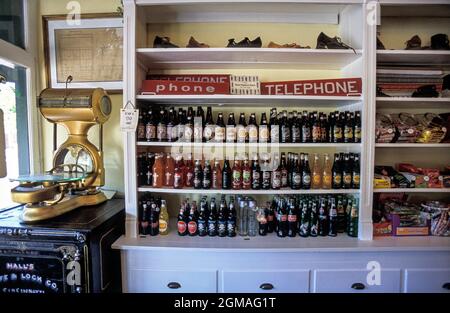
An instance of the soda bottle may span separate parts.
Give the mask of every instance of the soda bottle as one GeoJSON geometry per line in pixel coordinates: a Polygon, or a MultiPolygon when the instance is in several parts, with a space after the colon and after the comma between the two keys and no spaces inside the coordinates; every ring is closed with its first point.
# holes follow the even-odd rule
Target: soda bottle
{"type": "Polygon", "coordinates": [[[192,162],[192,158],[190,154],[187,157],[186,165],[184,169],[184,179],[185,187],[190,188],[192,188],[194,185],[194,167],[192,162]]]}
{"type": "Polygon", "coordinates": [[[266,208],[257,208],[257,212],[258,230],[258,234],[261,236],[266,236],[268,232],[267,229],[268,224],[267,221],[267,217],[268,209],[266,208]]]}
{"type": "Polygon", "coordinates": [[[188,114],[186,120],[186,122],[184,126],[184,133],[183,137],[185,142],[193,142],[194,136],[194,118],[193,113],[189,113],[189,109],[188,111],[188,114]]]}
{"type": "MultiPolygon", "coordinates": [[[[346,231],[347,227],[347,217],[346,208],[342,200],[342,197],[339,196],[337,199],[336,213],[337,215],[336,220],[337,218],[337,224],[336,229],[337,227],[337,232],[342,233],[346,231]]],[[[351,204],[349,210],[348,214],[350,212],[351,204]]]]}
{"type": "Polygon", "coordinates": [[[153,182],[153,167],[155,159],[154,153],[148,153],[147,157],[146,172],[145,178],[146,178],[145,184],[148,186],[152,186],[153,182]]]}
{"type": "Polygon", "coordinates": [[[342,188],[346,189],[350,189],[352,186],[352,167],[350,163],[349,154],[345,154],[342,171],[342,188]]]}
{"type": "Polygon", "coordinates": [[[329,156],[326,152],[325,157],[325,158],[322,176],[322,188],[325,189],[331,189],[332,185],[332,167],[329,156]]]}
{"type": "Polygon", "coordinates": [[[332,188],[335,189],[341,189],[342,187],[342,170],[340,164],[341,163],[340,160],[339,154],[335,153],[334,157],[334,161],[332,169],[332,188]]]}
{"type": "Polygon", "coordinates": [[[285,110],[284,109],[282,119],[280,123],[281,139],[281,143],[290,143],[291,141],[291,130],[288,121],[287,111],[285,110]]]}
{"type": "Polygon", "coordinates": [[[141,114],[140,112],[139,117],[136,134],[137,140],[138,141],[145,141],[146,138],[145,133],[146,124],[147,114],[144,112],[146,111],[141,110],[141,114]]]}
{"type": "Polygon", "coordinates": [[[299,159],[297,154],[295,154],[294,157],[294,159],[292,171],[292,181],[291,188],[296,190],[301,188],[302,184],[302,171],[300,165],[299,159]]]}
{"type": "Polygon", "coordinates": [[[327,130],[328,142],[333,143],[334,141],[334,133],[335,121],[335,117],[334,112],[332,112],[329,114],[328,121],[328,126],[327,130]]]}
{"type": "Polygon", "coordinates": [[[155,202],[152,202],[150,208],[150,234],[151,236],[155,236],[159,234],[159,217],[160,209],[155,202]]]}
{"type": "Polygon", "coordinates": [[[318,212],[317,203],[314,199],[314,201],[312,201],[311,211],[310,218],[310,236],[315,237],[319,236],[318,235],[318,221],[319,223],[318,216],[318,212]]]}
{"type": "Polygon", "coordinates": [[[315,189],[320,189],[322,186],[322,173],[320,163],[320,158],[318,154],[316,152],[314,155],[314,159],[312,175],[312,188],[315,189]]]}
{"type": "Polygon", "coordinates": [[[235,158],[234,163],[232,170],[232,189],[237,190],[241,189],[242,187],[242,170],[239,163],[240,163],[238,159],[235,158]]]}
{"type": "Polygon", "coordinates": [[[267,232],[269,233],[273,233],[275,228],[275,222],[274,209],[269,201],[266,203],[267,215],[267,232]]]}
{"type": "Polygon", "coordinates": [[[271,187],[276,190],[281,188],[281,166],[278,155],[275,155],[275,157],[273,167],[274,169],[271,174],[271,187]]]}
{"type": "Polygon", "coordinates": [[[217,220],[218,218],[217,213],[217,209],[216,204],[214,196],[213,198],[211,198],[209,215],[208,216],[208,236],[209,236],[213,237],[217,235],[217,220]]]}
{"type": "Polygon", "coordinates": [[[240,143],[244,143],[249,140],[248,139],[247,125],[246,122],[245,113],[240,113],[240,116],[238,125],[236,125],[236,130],[237,142],[240,143]]]}
{"type": "Polygon", "coordinates": [[[256,190],[260,189],[261,187],[261,169],[259,164],[258,155],[255,153],[253,157],[252,163],[251,174],[251,189],[256,190]]]}
{"type": "Polygon", "coordinates": [[[178,115],[177,135],[177,139],[180,141],[185,141],[184,137],[184,133],[186,121],[186,111],[181,108],[179,108],[178,115]]]}
{"type": "Polygon", "coordinates": [[[307,143],[312,142],[312,134],[310,120],[309,120],[307,111],[303,111],[302,122],[302,141],[303,143],[307,143]]]}
{"type": "Polygon", "coordinates": [[[207,142],[211,141],[214,137],[214,124],[211,107],[208,107],[207,109],[206,120],[205,122],[206,124],[203,131],[203,141],[206,142],[207,142]]]}
{"type": "Polygon", "coordinates": [[[228,159],[225,159],[223,168],[222,173],[222,189],[231,189],[232,185],[232,174],[228,159]]]}
{"type": "Polygon", "coordinates": [[[261,115],[261,121],[259,127],[259,142],[261,143],[265,143],[269,142],[269,137],[270,139],[269,132],[269,128],[267,120],[266,114],[264,111],[261,115]]]}
{"type": "Polygon", "coordinates": [[[149,112],[149,116],[148,116],[146,125],[145,130],[145,136],[147,141],[149,142],[153,142],[157,140],[157,120],[153,110],[150,110],[149,112]]]}
{"type": "Polygon", "coordinates": [[[205,199],[203,199],[200,203],[200,207],[198,220],[197,224],[198,230],[198,235],[203,237],[207,235],[208,233],[208,220],[207,203],[205,199]]]}
{"type": "Polygon", "coordinates": [[[277,116],[277,112],[276,108],[272,108],[271,110],[270,123],[270,141],[273,143],[277,143],[281,140],[280,139],[279,122],[277,116]]]}
{"type": "Polygon", "coordinates": [[[226,226],[227,230],[226,232],[228,237],[235,237],[236,235],[236,226],[237,214],[236,209],[234,203],[234,199],[232,196],[230,199],[228,211],[228,216],[226,226]]]}
{"type": "Polygon", "coordinates": [[[310,206],[309,206],[307,201],[306,200],[302,202],[301,210],[301,214],[299,231],[299,235],[302,237],[308,237],[310,233],[310,226],[309,222],[311,213],[310,212],[310,206]]]}
{"type": "Polygon", "coordinates": [[[167,141],[167,125],[166,114],[166,110],[160,110],[160,113],[159,122],[157,125],[157,139],[159,142],[163,142],[167,141]]]}
{"type": "Polygon", "coordinates": [[[354,142],[356,143],[360,143],[361,141],[362,136],[361,117],[361,113],[360,111],[356,111],[355,113],[354,124],[354,142]]]}
{"type": "Polygon", "coordinates": [[[323,197],[320,201],[320,206],[318,216],[318,235],[323,236],[327,236],[328,234],[328,214],[326,206],[326,203],[324,198],[323,197]]]}
{"type": "Polygon", "coordinates": [[[258,141],[258,126],[256,120],[256,114],[254,113],[252,113],[249,120],[248,126],[248,130],[249,142],[252,143],[257,143],[258,141]]]}
{"type": "Polygon", "coordinates": [[[163,235],[167,235],[169,230],[168,228],[169,222],[169,216],[166,205],[166,201],[165,200],[161,200],[161,204],[159,218],[159,234],[163,235]]]}
{"type": "Polygon", "coordinates": [[[358,209],[356,205],[356,201],[353,201],[353,203],[351,209],[349,223],[348,235],[352,237],[357,237],[358,235],[358,209]]]}
{"type": "Polygon", "coordinates": [[[358,189],[360,188],[360,168],[359,155],[357,154],[355,154],[354,159],[352,170],[352,184],[351,188],[358,189]]]}
{"type": "Polygon", "coordinates": [[[282,200],[280,200],[278,207],[278,217],[277,215],[278,226],[277,233],[278,237],[286,237],[288,234],[288,229],[289,225],[288,220],[288,211],[286,205],[286,201],[282,200]]]}
{"type": "Polygon", "coordinates": [[[344,142],[346,143],[350,143],[354,142],[354,119],[351,112],[347,112],[346,114],[346,118],[344,128],[344,142]]]}
{"type": "Polygon", "coordinates": [[[148,204],[144,203],[142,205],[142,211],[140,227],[140,234],[145,235],[149,234],[148,233],[149,220],[149,216],[148,212],[147,205],[148,204]]]}
{"type": "Polygon", "coordinates": [[[185,236],[188,234],[187,219],[185,211],[186,209],[185,203],[183,202],[180,208],[177,223],[177,230],[179,235],[181,236],[185,236]]]}
{"type": "Polygon", "coordinates": [[[311,187],[311,172],[308,158],[308,154],[304,154],[304,165],[302,169],[302,188],[305,189],[310,189],[311,187]]]}
{"type": "Polygon", "coordinates": [[[221,189],[222,187],[222,170],[220,166],[220,164],[218,160],[215,160],[214,165],[214,167],[212,171],[212,188],[215,189],[221,189]]]}
{"type": "Polygon", "coordinates": [[[239,228],[238,226],[240,236],[247,236],[248,234],[248,213],[249,209],[247,203],[249,202],[241,198],[241,200],[239,200],[239,228]]]}
{"type": "Polygon", "coordinates": [[[219,112],[218,115],[217,123],[214,130],[215,140],[217,142],[224,142],[225,140],[225,125],[222,112],[219,112]]]}
{"type": "Polygon", "coordinates": [[[228,122],[226,128],[226,142],[231,143],[232,143],[236,142],[236,125],[235,120],[234,113],[230,113],[228,118],[228,122]]]}
{"type": "Polygon", "coordinates": [[[265,154],[262,169],[262,177],[261,188],[265,190],[266,190],[270,189],[271,185],[271,168],[269,162],[269,157],[266,155],[265,154]]]}
{"type": "Polygon", "coordinates": [[[298,231],[298,215],[297,210],[295,206],[294,201],[291,199],[288,212],[288,234],[286,234],[290,237],[295,237],[298,231]]]}
{"type": "Polygon", "coordinates": [[[291,128],[291,142],[294,143],[300,143],[302,139],[301,136],[301,126],[299,120],[299,119],[297,116],[297,112],[294,112],[293,121],[292,119],[291,128]]]}
{"type": "Polygon", "coordinates": [[[203,173],[201,165],[200,160],[196,160],[195,163],[194,173],[193,184],[194,189],[201,189],[202,187],[203,177],[203,173]]]}
{"type": "Polygon", "coordinates": [[[173,187],[174,183],[174,161],[170,153],[168,155],[167,153],[165,164],[165,181],[164,185],[168,187],[173,187]]]}
{"type": "Polygon", "coordinates": [[[203,189],[209,189],[211,188],[212,178],[212,172],[209,160],[205,160],[205,165],[203,170],[203,174],[202,185],[203,189]]]}
{"type": "Polygon", "coordinates": [[[252,182],[251,171],[248,158],[244,158],[244,163],[242,167],[242,189],[243,189],[247,190],[251,188],[252,182]]]}
{"type": "Polygon", "coordinates": [[[336,143],[342,143],[344,139],[343,136],[343,129],[344,124],[342,112],[341,114],[336,113],[335,116],[335,120],[333,126],[333,142],[336,143]]]}
{"type": "Polygon", "coordinates": [[[183,188],[184,184],[184,167],[181,155],[176,158],[174,173],[174,182],[173,186],[175,189],[179,189],[183,188]]]}
{"type": "Polygon", "coordinates": [[[193,204],[190,209],[190,211],[188,221],[188,230],[189,236],[196,236],[198,233],[198,225],[197,221],[198,221],[196,212],[195,207],[195,205],[193,204]]]}
{"type": "Polygon", "coordinates": [[[174,131],[175,126],[176,128],[175,120],[175,116],[174,109],[172,106],[169,110],[168,119],[166,128],[167,136],[166,134],[167,140],[168,142],[172,142],[176,141],[176,131],[174,131]]]}
{"type": "Polygon", "coordinates": [[[329,211],[329,230],[328,235],[333,237],[337,236],[337,226],[338,220],[337,211],[334,199],[331,199],[331,203],[329,211]]]}
{"type": "Polygon", "coordinates": [[[318,117],[317,112],[315,112],[313,113],[312,132],[312,142],[315,143],[321,143],[322,133],[321,127],[320,120],[318,117]]]}
{"type": "Polygon", "coordinates": [[[251,236],[256,236],[258,232],[258,226],[256,216],[256,209],[257,211],[256,202],[253,200],[249,200],[248,205],[248,235],[251,236]]]}
{"type": "Polygon", "coordinates": [[[222,197],[221,202],[219,208],[218,216],[217,231],[219,237],[225,237],[227,234],[227,208],[224,195],[222,197]]]}
{"type": "Polygon", "coordinates": [[[288,187],[288,171],[286,161],[286,157],[284,152],[282,152],[281,155],[281,163],[280,167],[281,177],[281,188],[285,188],[288,187]]]}
{"type": "Polygon", "coordinates": [[[165,177],[164,172],[163,155],[161,154],[156,154],[155,159],[155,163],[153,167],[153,187],[156,188],[161,188],[163,185],[164,179],[165,177]]]}

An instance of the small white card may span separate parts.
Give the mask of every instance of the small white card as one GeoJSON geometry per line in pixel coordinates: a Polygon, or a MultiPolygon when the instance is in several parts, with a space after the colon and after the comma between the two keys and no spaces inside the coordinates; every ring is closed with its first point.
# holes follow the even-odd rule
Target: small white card
{"type": "Polygon", "coordinates": [[[120,119],[120,123],[121,131],[124,132],[132,132],[136,131],[137,126],[139,117],[139,110],[134,107],[131,102],[128,102],[123,109],[121,109],[120,119]]]}

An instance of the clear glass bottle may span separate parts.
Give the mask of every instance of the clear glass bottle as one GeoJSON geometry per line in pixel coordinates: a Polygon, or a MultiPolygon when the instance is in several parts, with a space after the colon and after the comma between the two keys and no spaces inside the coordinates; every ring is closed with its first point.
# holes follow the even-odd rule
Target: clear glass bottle
{"type": "Polygon", "coordinates": [[[240,236],[247,236],[248,234],[248,203],[245,199],[241,199],[239,202],[239,214],[238,231],[240,236]]]}
{"type": "Polygon", "coordinates": [[[251,236],[255,236],[259,233],[258,232],[259,225],[256,218],[256,214],[257,206],[256,208],[256,203],[253,199],[248,201],[248,235],[251,236]]]}

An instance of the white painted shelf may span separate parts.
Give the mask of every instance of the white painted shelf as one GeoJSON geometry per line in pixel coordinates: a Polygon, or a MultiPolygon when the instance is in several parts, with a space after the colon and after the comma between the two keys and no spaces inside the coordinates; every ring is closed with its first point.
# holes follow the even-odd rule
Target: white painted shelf
{"type": "Polygon", "coordinates": [[[339,70],[361,58],[362,54],[362,50],[356,50],[356,54],[352,49],[301,49],[279,48],[137,48],[137,57],[150,69],[316,69],[339,70]]]}
{"type": "Polygon", "coordinates": [[[172,194],[218,194],[235,195],[239,194],[246,195],[253,195],[268,194],[273,195],[278,194],[282,195],[293,194],[358,194],[360,189],[316,189],[302,190],[287,189],[271,190],[273,189],[265,190],[235,190],[231,189],[227,190],[221,189],[202,189],[184,188],[180,189],[168,188],[159,188],[147,187],[143,186],[138,188],[139,193],[140,192],[167,193],[172,194]]]}
{"type": "Polygon", "coordinates": [[[386,188],[380,189],[374,188],[374,193],[450,193],[450,188],[386,188]]]}
{"type": "Polygon", "coordinates": [[[376,143],[375,146],[377,148],[450,148],[450,143],[376,143]]]}
{"type": "Polygon", "coordinates": [[[208,104],[225,105],[230,106],[235,105],[258,106],[265,107],[269,104],[274,106],[278,105],[283,106],[289,105],[293,106],[314,107],[321,106],[332,107],[336,107],[360,103],[362,102],[362,97],[358,96],[295,96],[283,95],[279,96],[269,95],[139,95],[135,96],[137,100],[148,101],[160,103],[165,103],[173,105],[203,104],[204,105],[208,104]]]}
{"type": "Polygon", "coordinates": [[[387,66],[423,66],[439,68],[446,68],[450,67],[450,51],[438,50],[377,50],[377,65],[380,67],[387,66]]]}
{"type": "Polygon", "coordinates": [[[442,109],[448,110],[450,106],[450,98],[423,98],[401,97],[376,97],[377,108],[387,109],[392,108],[406,109],[421,108],[426,109],[430,108],[437,109],[443,108],[442,109]]]}
{"type": "Polygon", "coordinates": [[[361,143],[221,143],[209,142],[205,143],[199,142],[146,142],[138,141],[136,146],[161,147],[170,147],[174,146],[178,147],[182,146],[193,147],[214,147],[218,146],[227,147],[258,147],[265,148],[263,147],[278,148],[324,148],[361,149],[361,143]]]}
{"type": "Polygon", "coordinates": [[[336,237],[325,236],[311,237],[277,237],[275,233],[271,233],[264,236],[253,236],[219,237],[179,236],[176,230],[176,219],[171,218],[169,224],[169,233],[164,236],[160,235],[156,236],[141,236],[137,238],[127,238],[123,236],[113,244],[113,248],[125,250],[130,249],[150,250],[169,249],[195,249],[196,251],[203,250],[210,252],[218,251],[239,252],[267,251],[272,253],[277,252],[333,252],[356,251],[361,252],[398,251],[413,250],[411,251],[424,250],[437,251],[450,250],[450,237],[436,237],[432,236],[403,238],[395,237],[375,237],[374,240],[366,241],[351,237],[344,233],[340,234],[336,237]]]}

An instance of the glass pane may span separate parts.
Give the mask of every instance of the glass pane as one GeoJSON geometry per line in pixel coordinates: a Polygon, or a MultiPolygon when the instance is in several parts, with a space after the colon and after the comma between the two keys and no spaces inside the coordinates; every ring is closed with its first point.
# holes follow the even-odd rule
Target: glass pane
{"type": "Polygon", "coordinates": [[[24,9],[23,0],[0,0],[0,38],[17,46],[25,49],[25,45],[24,20],[24,9]]]}
{"type": "Polygon", "coordinates": [[[4,117],[5,139],[5,146],[7,178],[0,178],[0,208],[6,207],[12,203],[10,195],[10,189],[17,184],[11,183],[7,177],[15,177],[28,174],[30,169],[29,159],[27,106],[26,83],[26,69],[22,67],[10,64],[0,58],[0,75],[6,78],[6,82],[0,83],[0,108],[3,112],[4,117]],[[6,64],[7,66],[1,64],[6,64]]]}

